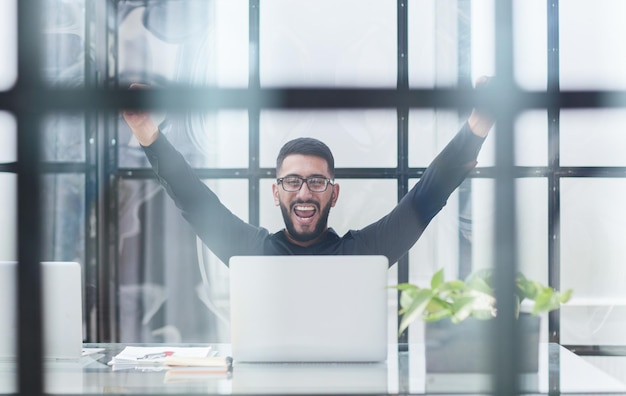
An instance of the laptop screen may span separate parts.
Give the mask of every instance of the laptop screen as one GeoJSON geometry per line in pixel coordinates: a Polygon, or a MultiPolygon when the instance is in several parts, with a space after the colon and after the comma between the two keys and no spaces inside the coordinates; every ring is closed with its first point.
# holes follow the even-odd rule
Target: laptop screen
{"type": "Polygon", "coordinates": [[[257,361],[274,362],[293,361],[312,362],[316,361],[353,362],[386,360],[387,346],[387,276],[388,262],[384,256],[237,256],[230,259],[231,303],[231,339],[233,358],[237,361],[257,361]]]}
{"type": "MultiPolygon", "coordinates": [[[[42,301],[44,333],[44,357],[56,359],[77,359],[81,357],[83,340],[82,327],[82,284],[80,264],[75,262],[42,262],[42,301]]],[[[15,358],[17,354],[17,315],[16,311],[17,303],[17,262],[0,261],[0,358],[15,358]]]]}

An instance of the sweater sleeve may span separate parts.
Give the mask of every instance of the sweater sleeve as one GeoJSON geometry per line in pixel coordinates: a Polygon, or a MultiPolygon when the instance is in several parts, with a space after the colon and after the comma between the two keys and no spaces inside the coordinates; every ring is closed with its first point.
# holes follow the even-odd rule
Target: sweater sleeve
{"type": "Polygon", "coordinates": [[[476,159],[485,139],[474,135],[466,122],[455,136],[430,164],[416,185],[403,197],[395,208],[387,215],[378,221],[358,231],[351,231],[354,241],[371,254],[381,254],[387,256],[390,264],[395,263],[415,244],[435,215],[445,206],[450,195],[461,183],[477,163],[476,159]]]}
{"type": "Polygon", "coordinates": [[[235,215],[223,205],[213,191],[208,188],[196,174],[181,154],[171,144],[162,133],[155,142],[143,149],[159,181],[181,211],[183,216],[192,226],[196,233],[212,252],[226,264],[231,256],[236,255],[256,254],[261,251],[264,238],[268,235],[268,231],[263,228],[253,226],[242,220],[235,215]]]}

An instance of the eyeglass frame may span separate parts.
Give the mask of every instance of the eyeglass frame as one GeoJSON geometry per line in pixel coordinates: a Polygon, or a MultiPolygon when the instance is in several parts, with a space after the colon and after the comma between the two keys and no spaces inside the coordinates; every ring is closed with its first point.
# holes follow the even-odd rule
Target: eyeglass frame
{"type": "Polygon", "coordinates": [[[327,191],[329,185],[335,185],[334,180],[323,176],[317,176],[303,177],[295,175],[289,175],[276,179],[277,184],[281,185],[282,189],[286,192],[297,192],[301,190],[303,185],[306,183],[307,187],[311,192],[320,193],[327,191]],[[287,190],[283,182],[285,178],[290,178],[299,179],[301,183],[297,190],[287,190]],[[323,190],[312,190],[309,185],[309,179],[321,179],[325,181],[325,186],[323,190]]]}

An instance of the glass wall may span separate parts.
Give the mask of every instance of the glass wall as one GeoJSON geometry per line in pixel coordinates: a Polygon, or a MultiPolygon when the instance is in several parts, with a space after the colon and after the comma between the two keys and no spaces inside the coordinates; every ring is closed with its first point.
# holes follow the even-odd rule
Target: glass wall
{"type": "MultiPolygon", "coordinates": [[[[316,88],[401,89],[465,89],[479,76],[496,74],[496,3],[492,0],[421,0],[393,2],[324,1],[122,0],[93,3],[82,0],[45,0],[44,5],[42,77],[47,88],[101,89],[104,97],[137,81],[159,89],[246,89],[316,88]]],[[[62,107],[50,100],[41,124],[43,228],[42,259],[79,261],[84,269],[85,340],[95,342],[225,342],[229,341],[228,270],[201,242],[154,177],[144,152],[113,104],[103,109],[62,107]]],[[[568,345],[625,345],[621,314],[624,309],[621,233],[626,141],[620,128],[626,121],[626,112],[620,108],[557,108],[554,101],[538,105],[522,103],[514,110],[513,123],[517,263],[527,276],[561,289],[574,289],[574,299],[557,313],[559,321],[543,321],[543,336],[568,345]]],[[[289,108],[288,103],[267,109],[257,104],[183,110],[151,109],[161,131],[230,210],[244,220],[276,232],[285,226],[271,196],[276,154],[284,142],[298,136],[312,136],[327,142],[335,155],[342,195],[330,218],[330,225],[340,234],[363,227],[385,215],[419,179],[426,167],[461,127],[470,112],[461,101],[445,107],[390,105],[383,108],[289,108]]],[[[579,89],[606,90],[624,89],[625,53],[621,49],[623,0],[570,0],[557,4],[541,0],[513,1],[513,78],[520,89],[540,94],[579,89]]],[[[496,136],[508,133],[497,125],[479,155],[478,164],[413,248],[389,272],[389,285],[407,281],[423,284],[441,267],[449,278],[463,276],[473,269],[497,266],[496,136]]],[[[0,114],[0,206],[8,209],[0,212],[0,260],[17,260],[16,134],[15,104],[5,99],[0,114]]],[[[0,53],[6,61],[0,65],[0,91],[10,91],[17,78],[16,1],[0,2],[0,53]]],[[[389,292],[389,329],[397,328],[397,295],[389,292]]],[[[410,328],[409,340],[422,339],[420,323],[410,328]]],[[[575,107],[614,106],[608,102],[575,107]]]]}

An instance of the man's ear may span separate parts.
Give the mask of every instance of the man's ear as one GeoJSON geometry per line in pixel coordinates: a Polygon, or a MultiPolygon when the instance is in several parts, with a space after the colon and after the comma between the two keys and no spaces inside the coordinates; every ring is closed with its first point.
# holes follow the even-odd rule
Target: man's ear
{"type": "Polygon", "coordinates": [[[273,193],[275,206],[279,206],[280,203],[278,195],[278,186],[275,182],[273,185],[272,183],[272,191],[273,193]]]}
{"type": "Polygon", "coordinates": [[[331,203],[331,207],[334,207],[338,199],[340,188],[339,184],[335,183],[332,187],[331,203]]]}

